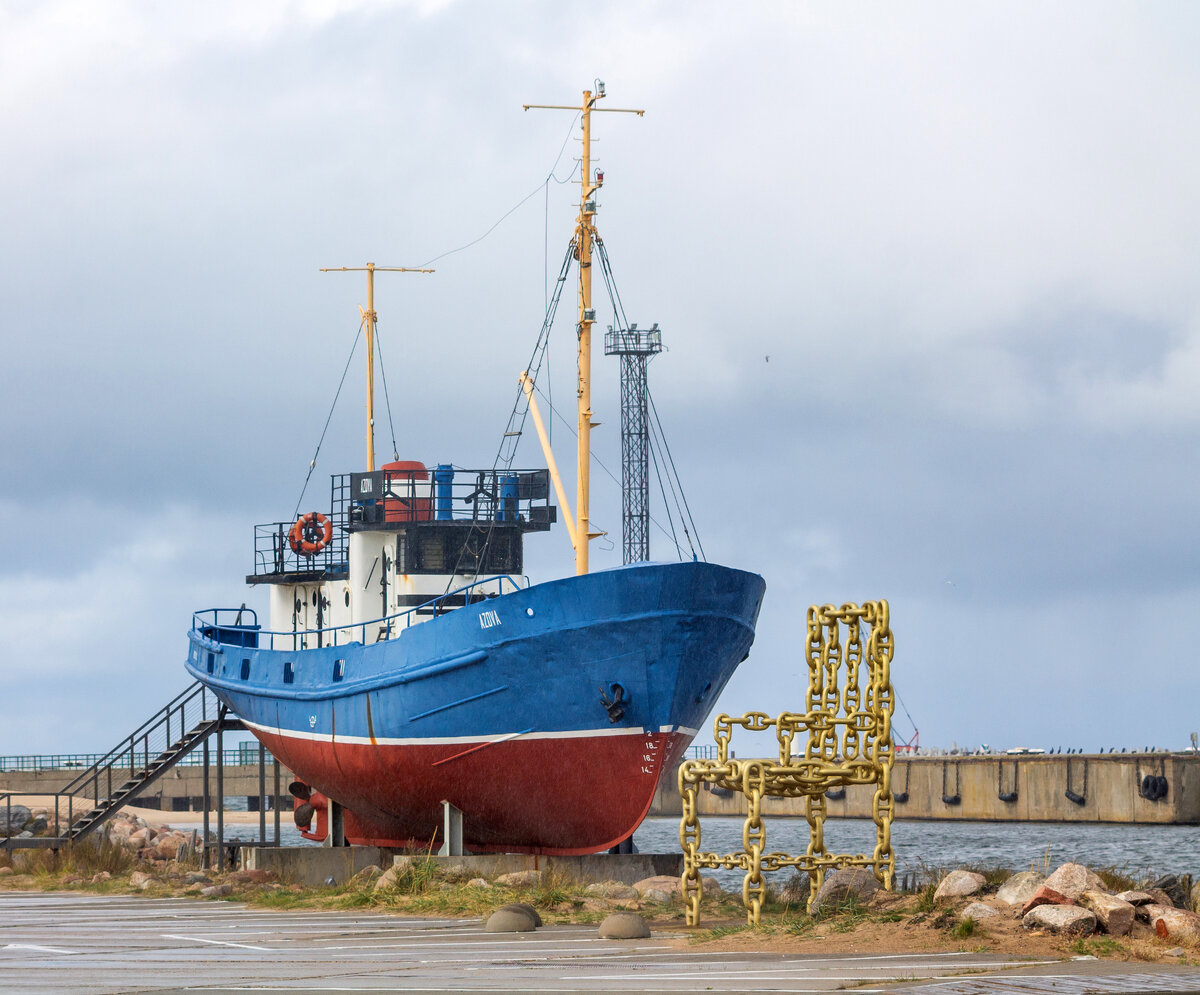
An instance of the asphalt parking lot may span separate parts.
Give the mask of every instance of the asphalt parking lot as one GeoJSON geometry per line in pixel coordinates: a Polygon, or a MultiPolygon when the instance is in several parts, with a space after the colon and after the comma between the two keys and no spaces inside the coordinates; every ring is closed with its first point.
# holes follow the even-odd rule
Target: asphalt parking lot
{"type": "Polygon", "coordinates": [[[810,956],[699,951],[665,934],[645,940],[600,940],[593,926],[549,926],[525,934],[487,934],[478,919],[409,919],[370,913],[323,911],[262,911],[229,902],[18,892],[0,892],[0,988],[7,992],[125,993],[298,991],[404,992],[813,992],[851,988],[863,992],[895,989],[950,995],[986,995],[998,992],[1061,992],[1200,991],[1200,971],[1098,962],[1023,962],[986,953],[810,956]]]}

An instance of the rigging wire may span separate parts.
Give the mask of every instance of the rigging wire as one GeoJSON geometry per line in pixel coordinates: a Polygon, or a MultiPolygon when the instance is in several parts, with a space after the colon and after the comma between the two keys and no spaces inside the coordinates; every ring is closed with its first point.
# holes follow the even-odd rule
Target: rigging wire
{"type": "Polygon", "coordinates": [[[393,447],[393,459],[398,461],[399,457],[395,434],[394,424],[388,391],[386,375],[382,353],[381,338],[379,331],[378,322],[376,322],[374,339],[378,355],[389,425],[393,447]]]}
{"type": "Polygon", "coordinates": [[[358,342],[361,337],[365,322],[365,316],[360,324],[349,354],[331,407],[311,461],[292,518],[298,517],[301,504],[317,460],[335,408],[346,379],[358,342]]]}
{"type": "Polygon", "coordinates": [[[700,557],[706,560],[706,556],[680,480],[652,395],[647,385],[647,400],[665,453],[670,467],[670,476],[674,478],[679,490],[679,497],[682,502],[681,519],[686,513],[686,521],[682,524],[690,546],[693,535],[696,543],[699,548],[700,557]],[[688,522],[692,526],[690,535],[687,526],[688,522]]]}

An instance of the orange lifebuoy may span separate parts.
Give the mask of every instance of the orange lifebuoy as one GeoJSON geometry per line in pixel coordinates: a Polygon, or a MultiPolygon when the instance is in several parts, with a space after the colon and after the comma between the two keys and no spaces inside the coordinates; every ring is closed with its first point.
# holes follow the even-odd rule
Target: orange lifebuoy
{"type": "Polygon", "coordinates": [[[289,543],[294,553],[310,557],[321,551],[332,540],[332,525],[327,517],[317,512],[311,512],[300,516],[289,532],[289,543]]]}

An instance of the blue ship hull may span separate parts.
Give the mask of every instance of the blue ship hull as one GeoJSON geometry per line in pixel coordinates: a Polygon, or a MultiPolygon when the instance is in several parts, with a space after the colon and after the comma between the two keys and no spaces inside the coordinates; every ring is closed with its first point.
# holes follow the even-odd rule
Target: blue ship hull
{"type": "Polygon", "coordinates": [[[442,799],[464,812],[464,839],[468,848],[555,853],[593,853],[626,839],[645,815],[663,772],[672,769],[735,669],[749,651],[765,585],[758,575],[705,563],[648,563],[544,583],[440,614],[382,642],[294,649],[249,627],[194,625],[187,669],[213,690],[299,779],[345,807],[350,839],[396,845],[429,844],[440,827],[442,799]]]}

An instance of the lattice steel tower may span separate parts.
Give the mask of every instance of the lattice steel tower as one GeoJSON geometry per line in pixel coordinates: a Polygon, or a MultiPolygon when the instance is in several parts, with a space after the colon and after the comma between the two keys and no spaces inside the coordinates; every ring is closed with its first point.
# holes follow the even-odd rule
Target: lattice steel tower
{"type": "Polygon", "coordinates": [[[605,338],[605,355],[620,355],[623,535],[623,560],[625,564],[647,561],[649,557],[649,432],[647,386],[647,366],[650,357],[662,351],[661,334],[656,322],[650,330],[639,330],[635,323],[627,329],[608,329],[605,338]]]}

